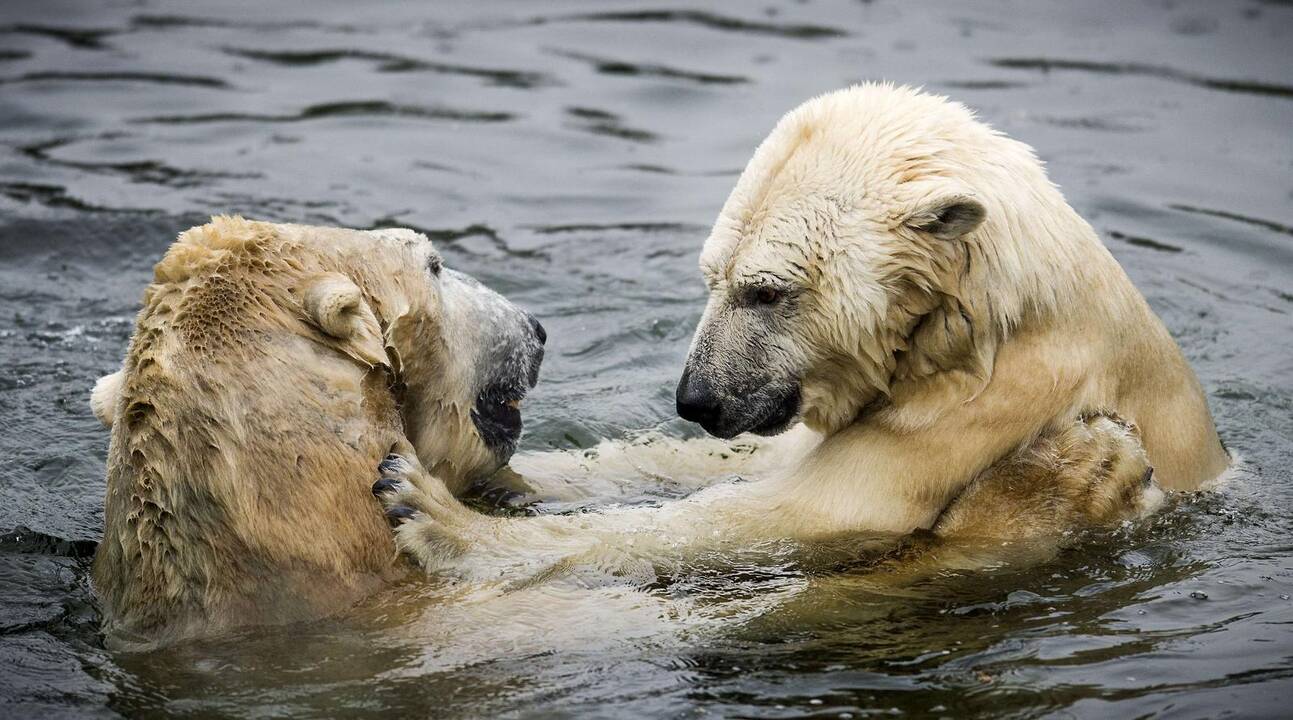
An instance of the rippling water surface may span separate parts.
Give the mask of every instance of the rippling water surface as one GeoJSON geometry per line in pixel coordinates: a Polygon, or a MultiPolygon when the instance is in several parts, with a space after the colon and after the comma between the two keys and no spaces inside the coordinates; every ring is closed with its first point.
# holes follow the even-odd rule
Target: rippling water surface
{"type": "MultiPolygon", "coordinates": [[[[1293,72],[1293,9],[1288,2],[976,2],[934,7],[895,2],[628,3],[305,3],[6,2],[0,9],[0,522],[0,545],[0,715],[382,716],[791,716],[1284,715],[1293,696],[1293,477],[1293,72]],[[551,334],[543,381],[528,405],[528,450],[581,447],[651,426],[676,435],[671,392],[704,296],[694,260],[710,223],[747,158],[781,113],[813,94],[865,78],[917,83],[967,102],[992,123],[1037,148],[1072,203],[1092,222],[1174,333],[1199,372],[1227,444],[1247,460],[1235,482],[1219,493],[1179,498],[1152,522],[1089,538],[1040,567],[943,573],[897,588],[857,572],[808,573],[791,563],[638,588],[599,579],[497,599],[432,584],[395,589],[329,622],[136,656],[102,649],[86,564],[100,533],[106,437],[85,404],[93,379],[116,368],[150,267],[177,232],[216,212],[361,227],[401,224],[428,232],[454,267],[473,273],[542,316],[551,334]]],[[[646,479],[617,496],[652,494],[646,479]]]]}

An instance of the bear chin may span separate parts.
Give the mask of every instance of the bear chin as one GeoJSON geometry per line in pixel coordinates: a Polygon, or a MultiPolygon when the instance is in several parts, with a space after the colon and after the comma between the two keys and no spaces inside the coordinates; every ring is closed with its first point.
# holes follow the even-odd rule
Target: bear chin
{"type": "Polygon", "coordinates": [[[724,439],[730,439],[745,432],[767,437],[781,434],[797,423],[799,419],[802,400],[800,385],[796,383],[760,405],[758,414],[750,414],[745,422],[733,424],[721,420],[712,428],[702,424],[705,430],[712,435],[724,439]]]}

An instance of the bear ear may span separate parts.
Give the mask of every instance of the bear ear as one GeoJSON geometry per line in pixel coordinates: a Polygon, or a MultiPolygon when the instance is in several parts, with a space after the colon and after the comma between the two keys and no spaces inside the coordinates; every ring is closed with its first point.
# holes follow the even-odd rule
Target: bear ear
{"type": "Polygon", "coordinates": [[[928,233],[942,240],[953,240],[964,236],[979,227],[985,218],[986,212],[984,206],[977,200],[966,193],[939,197],[924,204],[905,221],[906,226],[928,233]]]}
{"type": "Polygon", "coordinates": [[[334,342],[334,346],[369,367],[388,366],[385,343],[379,322],[359,288],[352,280],[338,273],[326,273],[313,277],[303,286],[301,301],[308,321],[334,342]]]}
{"type": "Polygon", "coordinates": [[[125,370],[118,371],[100,378],[96,383],[91,394],[90,404],[95,417],[107,428],[111,428],[114,421],[114,416],[124,377],[125,370]]]}

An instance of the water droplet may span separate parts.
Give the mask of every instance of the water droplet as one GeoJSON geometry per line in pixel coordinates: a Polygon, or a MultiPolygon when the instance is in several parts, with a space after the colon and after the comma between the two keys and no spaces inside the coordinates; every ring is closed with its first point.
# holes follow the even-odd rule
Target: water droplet
{"type": "Polygon", "coordinates": [[[824,704],[822,700],[817,698],[813,698],[809,700],[809,704],[812,705],[819,705],[824,704]]]}
{"type": "Polygon", "coordinates": [[[1290,599],[1290,595],[1288,594],[1282,594],[1278,597],[1282,600],[1288,600],[1290,599]]]}
{"type": "Polygon", "coordinates": [[[1201,591],[1192,591],[1189,595],[1191,598],[1199,600],[1206,600],[1210,597],[1207,594],[1201,591]]]}

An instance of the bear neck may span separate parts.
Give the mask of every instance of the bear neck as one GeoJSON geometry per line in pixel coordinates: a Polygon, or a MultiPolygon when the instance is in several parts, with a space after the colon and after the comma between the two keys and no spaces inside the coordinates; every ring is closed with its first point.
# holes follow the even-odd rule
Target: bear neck
{"type": "MultiPolygon", "coordinates": [[[[997,352],[1017,334],[1041,328],[1065,326],[1074,307],[1103,316],[1106,310],[1100,304],[1116,301],[1123,293],[1100,291],[1110,277],[1124,274],[1090,227],[1064,200],[1050,183],[1025,197],[993,201],[988,220],[956,249],[965,259],[951,264],[957,270],[939,283],[940,290],[930,294],[928,311],[916,320],[896,355],[890,386],[885,388],[886,405],[899,408],[909,399],[937,388],[949,406],[970,400],[992,380],[997,352]]],[[[939,413],[935,410],[921,409],[933,421],[939,413]]]]}

